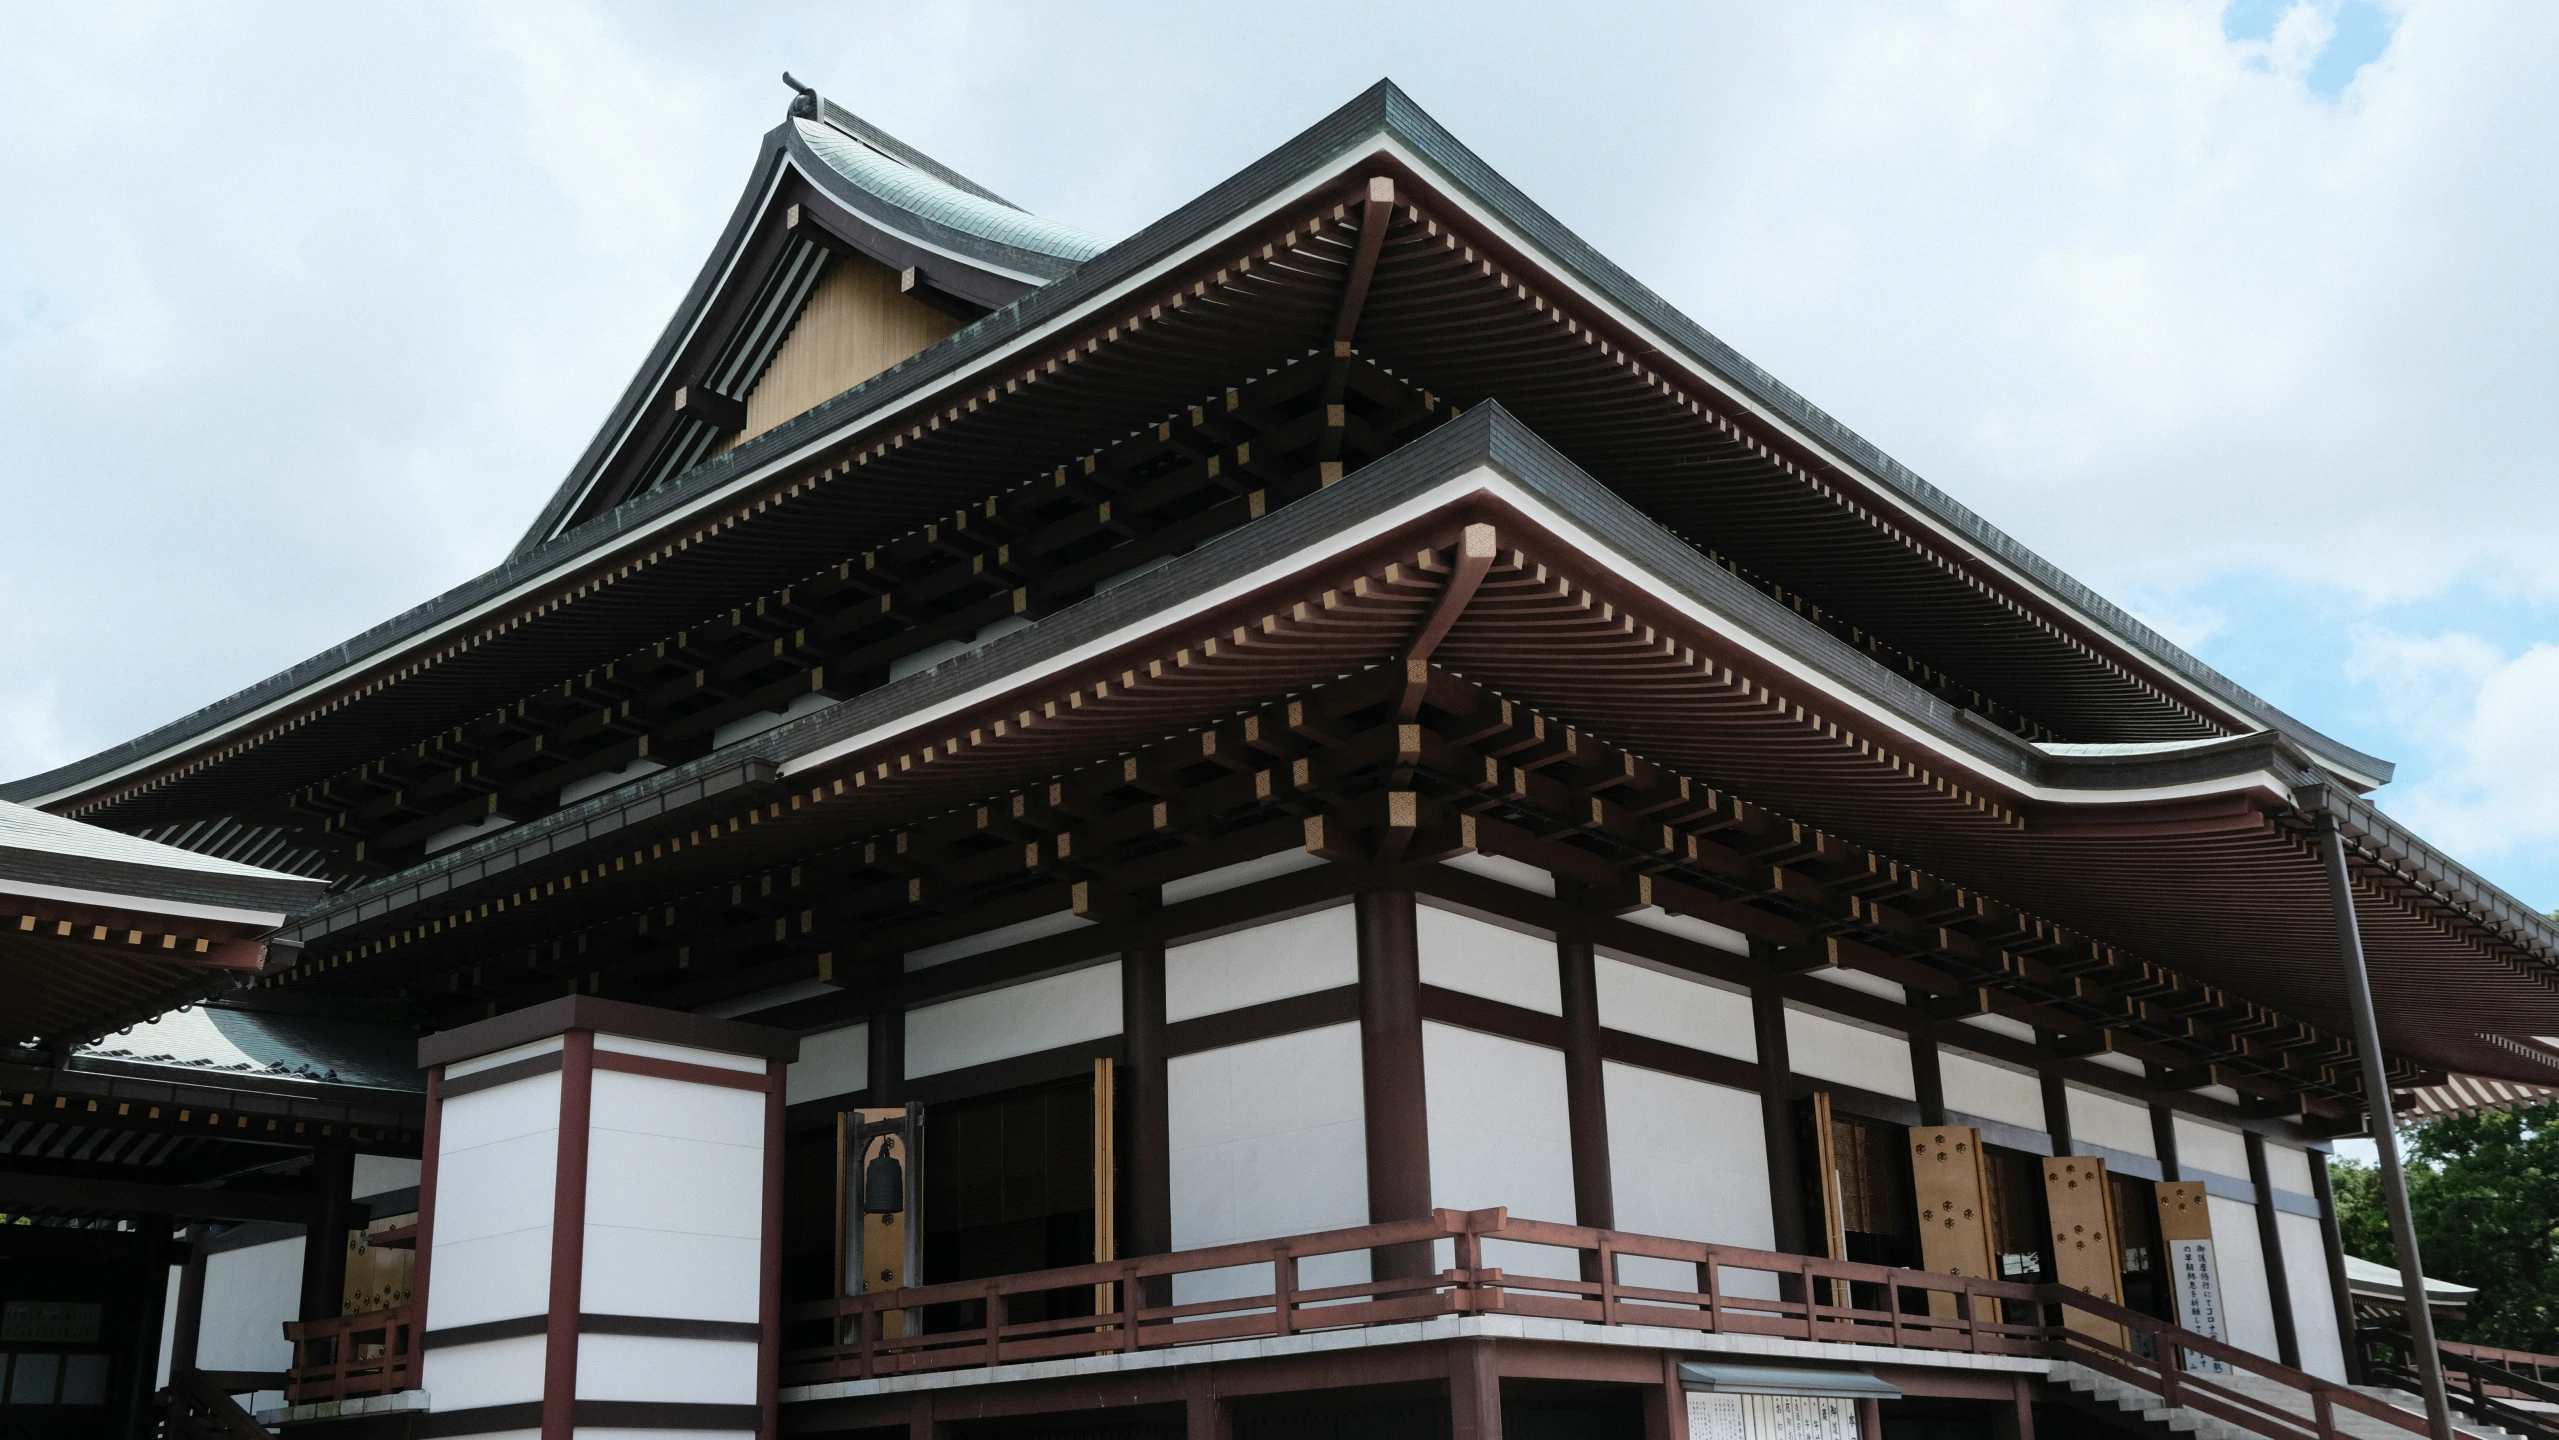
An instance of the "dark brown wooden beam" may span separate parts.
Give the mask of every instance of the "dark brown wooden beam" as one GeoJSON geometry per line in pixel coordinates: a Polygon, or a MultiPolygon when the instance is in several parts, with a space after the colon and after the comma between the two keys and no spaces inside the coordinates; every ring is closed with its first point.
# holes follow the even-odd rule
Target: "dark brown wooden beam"
{"type": "Polygon", "coordinates": [[[302,1225],[310,1223],[315,1209],[309,1196],[154,1184],[93,1178],[0,1172],[0,1206],[100,1212],[131,1216],[170,1216],[185,1219],[237,1221],[268,1221],[302,1225]]]}

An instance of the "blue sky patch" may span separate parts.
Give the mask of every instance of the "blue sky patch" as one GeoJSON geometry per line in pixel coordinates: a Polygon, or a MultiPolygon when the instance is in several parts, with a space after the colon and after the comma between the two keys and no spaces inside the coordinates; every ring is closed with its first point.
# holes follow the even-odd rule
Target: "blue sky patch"
{"type": "MultiPolygon", "coordinates": [[[[2360,69],[2385,52],[2395,32],[2398,17],[2378,0],[2336,0],[2326,8],[2334,27],[2330,37],[2305,74],[2305,87],[2313,94],[2330,100],[2338,97],[2360,69]]],[[[2223,14],[2222,27],[2227,40],[2258,43],[2271,40],[2283,17],[2298,4],[2315,4],[2318,0],[2231,0],[2223,14]]]]}

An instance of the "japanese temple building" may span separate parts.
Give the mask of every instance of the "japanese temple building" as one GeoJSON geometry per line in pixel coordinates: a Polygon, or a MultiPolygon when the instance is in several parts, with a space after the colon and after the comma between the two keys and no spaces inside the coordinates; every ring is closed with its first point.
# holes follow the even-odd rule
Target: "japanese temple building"
{"type": "Polygon", "coordinates": [[[2425,1433],[2427,1418],[2364,1380],[2324,1154],[2380,1104],[2438,1110],[2545,1094],[2558,1061],[2559,930],[2374,808],[2392,768],[2285,715],[2066,576],[1664,304],[1383,84],[1116,244],[1033,216],[808,90],[768,136],[714,254],[578,463],[502,565],[260,684],[88,759],[0,787],[1,1298],[25,1393],[0,1389],[0,1433],[18,1435],[1206,1437],[1710,1437],[2425,1433]],[[2357,1036],[2367,970],[2380,1052],[2357,1036]]]}

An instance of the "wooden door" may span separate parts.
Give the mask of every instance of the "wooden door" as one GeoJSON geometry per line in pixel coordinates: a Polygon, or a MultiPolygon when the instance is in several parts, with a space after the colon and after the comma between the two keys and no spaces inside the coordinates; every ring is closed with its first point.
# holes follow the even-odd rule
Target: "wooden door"
{"type": "MultiPolygon", "coordinates": [[[[1919,1214],[1921,1263],[1929,1272],[1997,1279],[1988,1211],[1988,1186],[1978,1129],[1970,1127],[1936,1126],[1908,1130],[1914,1197],[1919,1214]]],[[[1952,1318],[1957,1314],[1954,1295],[1931,1291],[1930,1314],[1937,1318],[1952,1318]]]]}
{"type": "MultiPolygon", "coordinates": [[[[2052,1232],[2057,1283],[2119,1304],[2121,1271],[2110,1194],[2103,1160],[2087,1157],[2051,1157],[2044,1162],[2048,1216],[2052,1232]]],[[[2065,1324],[2072,1330],[2122,1349],[2128,1340],[2122,1325],[2065,1307],[2065,1324]]]]}
{"type": "MultiPolygon", "coordinates": [[[[2214,1242],[2206,1189],[2201,1182],[2162,1182],[2156,1188],[2161,1257],[2167,1287],[2173,1299],[2176,1323],[2182,1328],[2216,1340],[2225,1339],[2214,1242]]],[[[2189,1353],[2186,1357],[2186,1369],[2200,1373],[2227,1373],[2225,1363],[2189,1353]]]]}

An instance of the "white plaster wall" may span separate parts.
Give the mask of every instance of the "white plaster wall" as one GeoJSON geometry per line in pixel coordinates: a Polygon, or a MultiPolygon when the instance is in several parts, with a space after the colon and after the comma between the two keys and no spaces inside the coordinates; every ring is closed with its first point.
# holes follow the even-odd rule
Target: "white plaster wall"
{"type": "Polygon", "coordinates": [[[2338,1382],[2345,1381],[2343,1350],[2320,1224],[2315,1217],[2279,1211],[2276,1220],[2294,1318],[2294,1329],[2303,1371],[2338,1382]]]}
{"type": "Polygon", "coordinates": [[[2073,1139],[2139,1155],[2156,1157],[2156,1144],[2148,1107],[2071,1085],[2066,1090],[2073,1139]]]}
{"type": "MultiPolygon", "coordinates": [[[[1172,1058],[1168,1063],[1168,1118],[1173,1246],[1186,1249],[1363,1225],[1368,1218],[1360,1033],[1357,1024],[1343,1024],[1172,1058]]],[[[1267,1292],[1273,1287],[1269,1266],[1176,1277],[1177,1303],[1267,1292]]],[[[1312,1259],[1301,1266],[1301,1285],[1353,1284],[1369,1277],[1367,1255],[1358,1252],[1312,1259]]]]}
{"type": "Polygon", "coordinates": [[[1603,1027],[1746,1061],[1757,1060],[1750,999],[1746,994],[1709,981],[1602,955],[1596,965],[1598,1008],[1603,1027]]]}
{"type": "Polygon", "coordinates": [[[2265,1258],[2258,1234],[2254,1207],[2213,1195],[2208,1203],[2223,1294],[2224,1316],[2230,1343],[2270,1359],[2279,1358],[2265,1258]]]}
{"type": "Polygon", "coordinates": [[[1961,1023],[2031,1045],[2037,1042],[2036,1032],[2031,1025],[2005,1016],[1993,1015],[1963,1016],[1961,1023]]]}
{"type": "Polygon", "coordinates": [[[2244,1136],[2237,1131],[2179,1115],[2173,1117],[2180,1173],[2201,1171],[2246,1181],[2249,1177],[2244,1136]]]}
{"type": "Polygon", "coordinates": [[[1517,888],[1549,896],[1554,895],[1554,878],[1551,872],[1515,859],[1469,851],[1451,857],[1441,862],[1446,866],[1517,888]]]}
{"type": "Polygon", "coordinates": [[[739,1321],[755,1321],[762,1228],[764,1095],[758,1092],[599,1069],[594,1076],[589,1145],[582,1311],[739,1321]]]}
{"type": "MultiPolygon", "coordinates": [[[[547,1337],[535,1335],[456,1346],[438,1346],[425,1351],[421,1383],[438,1409],[455,1410],[541,1400],[543,1393],[547,1337]]],[[[442,1283],[442,1276],[435,1276],[430,1291],[442,1283]]]]}
{"type": "Polygon", "coordinates": [[[1740,932],[1688,916],[1674,915],[1656,906],[1647,906],[1621,916],[1626,921],[1733,954],[1747,955],[1749,950],[1748,938],[1740,932]]]}
{"type": "Polygon", "coordinates": [[[1120,1033],[1121,1027],[1120,964],[1115,961],[911,1010],[906,1015],[906,1076],[912,1078],[1062,1047],[1120,1033]]]}
{"type": "Polygon", "coordinates": [[[596,1034],[592,1042],[597,1051],[626,1054],[759,1076],[767,1074],[769,1062],[761,1057],[610,1034],[596,1034]]]}
{"type": "Polygon", "coordinates": [[[1871,1029],[1789,1005],[1785,1011],[1790,1067],[1795,1073],[1904,1099],[1917,1098],[1906,1036],[1871,1029]]]}
{"type": "Polygon", "coordinates": [[[183,1267],[171,1265],[164,1291],[164,1310],[161,1323],[154,1388],[167,1388],[174,1336],[179,1283],[183,1274],[183,1267]]]}
{"type": "Polygon", "coordinates": [[[1317,868],[1329,862],[1302,849],[1295,848],[1166,882],[1162,888],[1162,903],[1167,906],[1177,905],[1189,900],[1307,869],[1317,868]]]}
{"type": "MultiPolygon", "coordinates": [[[[753,1440],[754,1432],[746,1430],[726,1431],[687,1429],[647,1429],[580,1426],[574,1432],[575,1440],[753,1440]]],[[[539,1431],[527,1431],[473,1436],[470,1440],[539,1440],[539,1431]]]]}
{"type": "Polygon", "coordinates": [[[359,1199],[418,1186],[421,1178],[421,1161],[411,1158],[358,1154],[354,1158],[350,1197],[359,1199]]]}
{"type": "Polygon", "coordinates": [[[535,1056],[564,1050],[563,1036],[555,1035],[538,1040],[450,1063],[444,1068],[447,1082],[535,1056]]]}
{"type": "Polygon", "coordinates": [[[555,1072],[448,1099],[442,1103],[428,1326],[435,1329],[546,1312],[560,1103],[560,1076],[555,1072]]]}
{"type": "Polygon", "coordinates": [[[1329,990],[1358,982],[1355,909],[1345,905],[1259,925],[1204,940],[1167,948],[1165,962],[1167,1021],[1179,1021],[1293,996],[1329,990]]]}
{"type": "MultiPolygon", "coordinates": [[[[1616,1230],[1768,1250],[1774,1243],[1759,1096],[1748,1092],[1612,1062],[1603,1065],[1616,1230]]],[[[1634,1256],[1621,1261],[1620,1276],[1627,1284],[1686,1290],[1695,1288],[1695,1267],[1680,1261],[1634,1256]]],[[[1733,1293],[1776,1298],[1775,1276],[1735,1271],[1720,1279],[1733,1293]]]]}
{"type": "Polygon", "coordinates": [[[1070,910],[1064,910],[1022,921],[908,952],[902,958],[902,968],[911,972],[963,958],[1076,930],[1092,922],[1070,910]]]}
{"type": "Polygon", "coordinates": [[[1856,970],[1832,966],[1805,972],[1812,978],[1845,989],[1852,990],[1899,1004],[1906,1003],[1907,994],[1903,986],[1879,976],[1856,970]]]}
{"type": "Polygon", "coordinates": [[[281,1371],[291,1363],[291,1345],[283,1338],[282,1323],[299,1317],[303,1241],[299,1236],[207,1256],[197,1365],[205,1369],[281,1371]]]}
{"type": "Polygon", "coordinates": [[[1940,1046],[1939,1061],[1945,1105],[1951,1110],[2040,1132],[2047,1129],[2040,1080],[2035,1074],[1940,1046]]]}
{"type": "MultiPolygon", "coordinates": [[[[1434,1022],[1423,1023],[1432,1202],[1435,1206],[1466,1210],[1505,1206],[1517,1218],[1576,1223],[1564,1058],[1560,1051],[1434,1022]]],[[[1505,1242],[1487,1242],[1482,1263],[1526,1274],[1578,1277],[1578,1258],[1570,1251],[1505,1242]]],[[[1453,1265],[1453,1246],[1442,1242],[1440,1266],[1453,1265]]]]}
{"type": "Polygon", "coordinates": [[[2311,1168],[2313,1164],[2324,1164],[2325,1156],[2316,1156],[2300,1148],[2269,1141],[2264,1145],[2270,1183],[2274,1189],[2307,1197],[2315,1195],[2311,1168]]]}
{"type": "Polygon", "coordinates": [[[1561,1014],[1559,962],[1553,937],[1528,934],[1447,910],[1421,904],[1416,912],[1419,971],[1421,982],[1549,1014],[1561,1014]]]}
{"type": "Polygon", "coordinates": [[[801,1037],[799,1056],[786,1070],[786,1102],[791,1104],[859,1091],[868,1085],[868,1025],[856,1024],[801,1037]]]}
{"type": "Polygon", "coordinates": [[[755,1404],[757,1346],[751,1342],[617,1335],[585,1334],[579,1336],[577,1394],[582,1399],[724,1404],[755,1404]]]}

